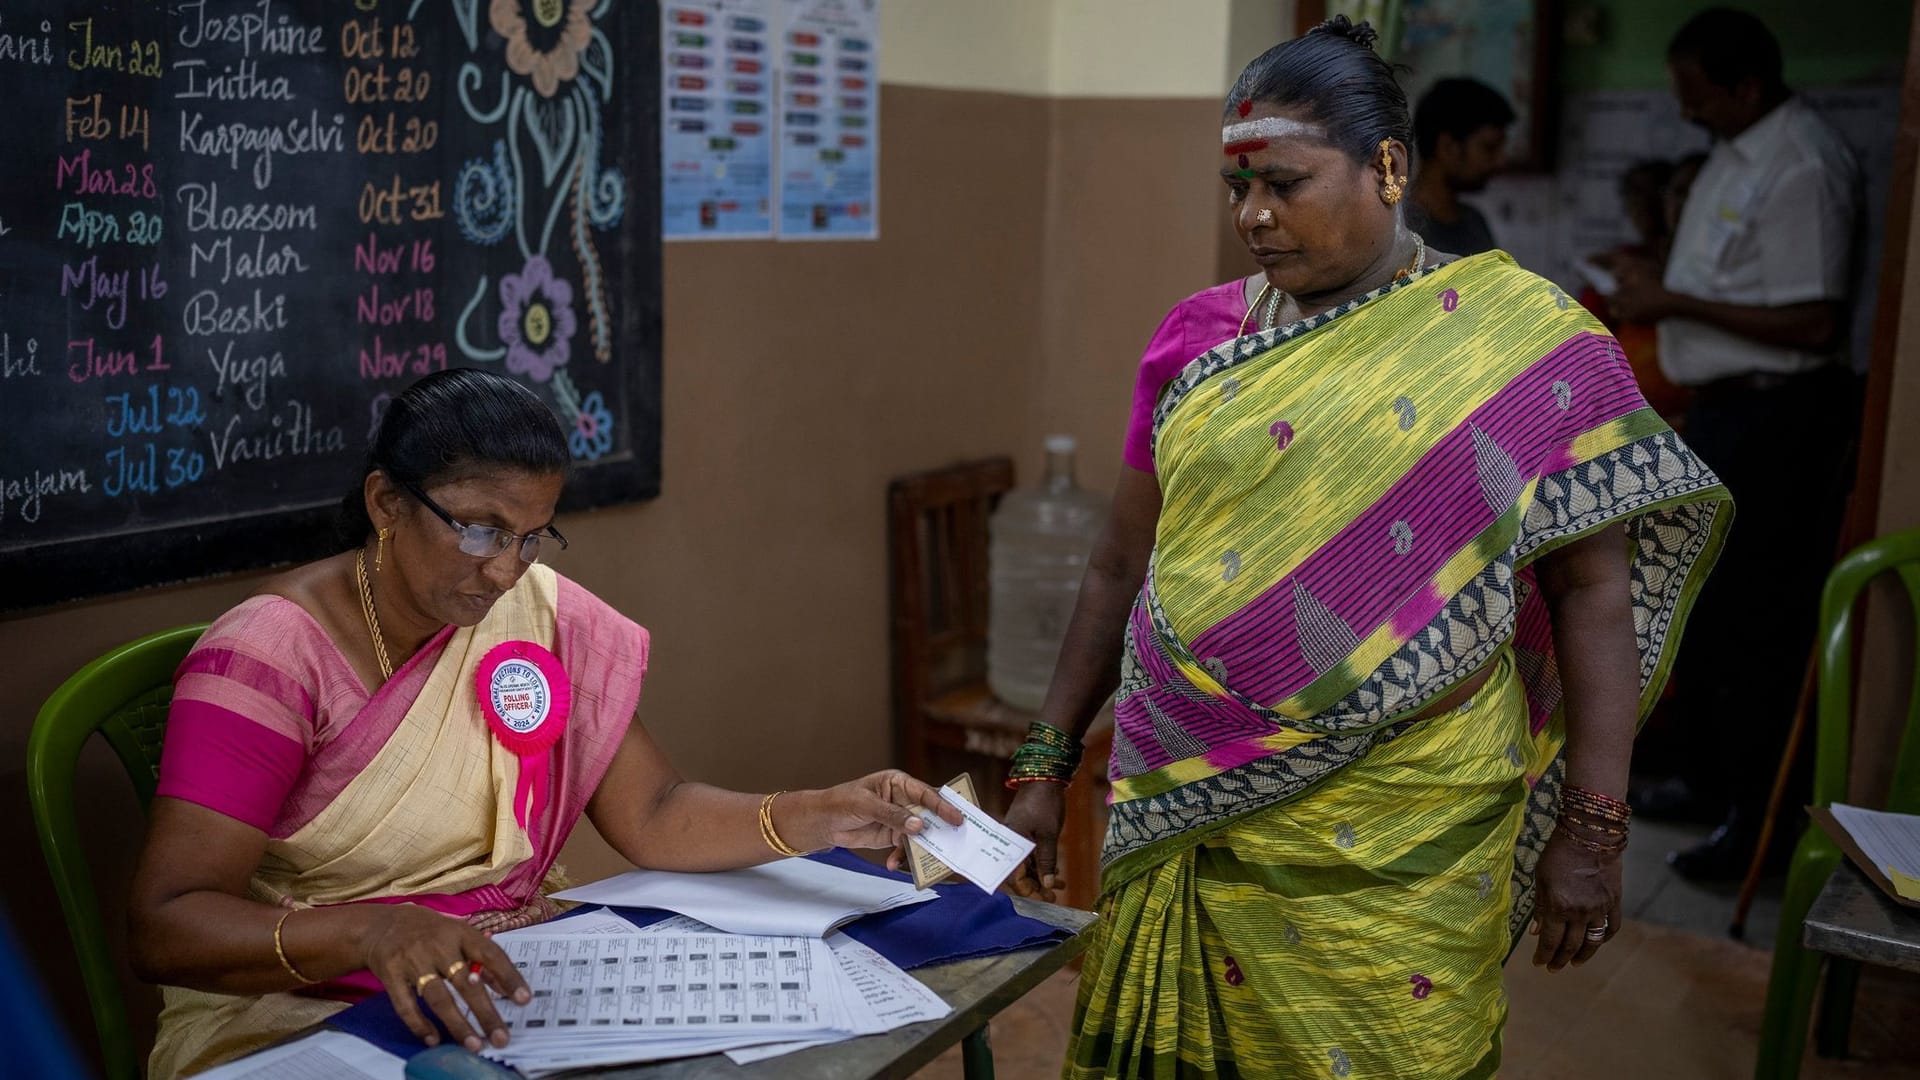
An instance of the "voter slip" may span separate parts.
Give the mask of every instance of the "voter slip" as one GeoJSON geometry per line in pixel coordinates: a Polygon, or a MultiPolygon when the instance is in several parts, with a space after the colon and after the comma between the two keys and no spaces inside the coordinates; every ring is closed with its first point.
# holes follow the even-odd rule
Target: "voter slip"
{"type": "Polygon", "coordinates": [[[1033,850],[1033,843],[1004,826],[978,807],[970,778],[964,773],[941,790],[942,797],[961,811],[965,821],[959,826],[950,825],[925,808],[916,808],[926,828],[918,835],[909,837],[910,861],[916,885],[922,888],[954,874],[967,878],[984,891],[993,892],[1033,850]]]}

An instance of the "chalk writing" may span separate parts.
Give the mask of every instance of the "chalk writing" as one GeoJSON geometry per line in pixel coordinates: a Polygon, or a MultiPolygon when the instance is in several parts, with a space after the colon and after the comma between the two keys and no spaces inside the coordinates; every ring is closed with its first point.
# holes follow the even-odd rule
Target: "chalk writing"
{"type": "Polygon", "coordinates": [[[19,477],[0,478],[0,521],[5,521],[8,504],[15,505],[15,517],[26,523],[38,522],[42,511],[42,498],[87,493],[93,489],[85,468],[56,467],[49,471],[38,469],[19,477]]]}
{"type": "Polygon", "coordinates": [[[200,183],[192,182],[180,185],[175,195],[176,200],[186,203],[186,227],[189,232],[214,231],[234,232],[238,231],[273,232],[296,230],[318,230],[318,216],[313,203],[276,203],[272,202],[221,204],[217,182],[200,183]]]}
{"type": "Polygon", "coordinates": [[[303,402],[290,400],[283,409],[270,415],[265,429],[246,429],[243,416],[232,416],[221,429],[207,429],[206,435],[213,455],[214,468],[221,471],[233,463],[274,460],[281,457],[338,453],[346,448],[345,432],[340,426],[316,427],[311,406],[303,402]]]}
{"type": "Polygon", "coordinates": [[[292,26],[286,13],[275,13],[271,0],[262,0],[243,13],[211,17],[207,12],[207,0],[188,0],[178,6],[182,22],[178,37],[179,44],[190,49],[218,43],[234,43],[240,45],[244,55],[250,56],[257,52],[294,56],[323,54],[322,27],[292,26]]]}
{"type": "Polygon", "coordinates": [[[173,94],[174,98],[186,100],[249,101],[293,101],[294,97],[290,81],[285,75],[266,77],[260,76],[258,62],[243,58],[234,64],[223,66],[218,73],[209,73],[207,60],[194,58],[174,61],[173,69],[184,77],[185,86],[173,94]]]}
{"type": "Polygon", "coordinates": [[[250,334],[284,330],[288,328],[285,294],[276,294],[269,300],[262,289],[252,289],[251,301],[243,300],[237,304],[226,304],[218,292],[212,289],[202,290],[188,299],[182,312],[182,328],[191,336],[203,336],[217,334],[250,334]]]}
{"type": "Polygon", "coordinates": [[[67,376],[73,383],[82,383],[95,379],[168,371],[171,367],[164,360],[164,335],[155,334],[144,362],[136,350],[129,348],[101,348],[93,337],[69,341],[67,347],[70,362],[67,376]]]}
{"type": "Polygon", "coordinates": [[[0,16],[0,60],[14,61],[27,64],[50,66],[56,62],[56,53],[51,35],[53,27],[49,20],[41,20],[37,33],[31,29],[19,34],[5,28],[5,16],[0,16]]]}
{"type": "Polygon", "coordinates": [[[323,120],[317,107],[304,118],[297,116],[279,123],[251,123],[240,121],[209,123],[202,112],[189,112],[181,114],[178,150],[216,158],[226,158],[233,169],[240,169],[243,156],[252,155],[252,176],[256,187],[264,189],[272,183],[275,157],[341,151],[345,146],[345,118],[339,115],[323,120]]]}
{"type": "Polygon", "coordinates": [[[299,251],[292,244],[282,243],[276,250],[269,250],[265,235],[255,235],[253,250],[240,249],[236,255],[233,236],[226,236],[207,244],[193,242],[190,247],[189,275],[198,278],[202,264],[209,264],[209,273],[213,273],[212,267],[218,267],[218,281],[224,285],[236,278],[251,280],[302,274],[309,268],[299,251]]]}
{"type": "Polygon", "coordinates": [[[0,379],[12,379],[42,375],[37,356],[39,345],[36,338],[26,337],[21,344],[21,351],[16,355],[11,334],[0,331],[0,379]]]}
{"type": "Polygon", "coordinates": [[[95,42],[92,18],[67,23],[70,36],[77,35],[79,40],[74,48],[68,51],[66,59],[68,68],[78,71],[98,68],[133,75],[157,79],[162,77],[159,42],[155,40],[134,40],[123,43],[95,42]]]}

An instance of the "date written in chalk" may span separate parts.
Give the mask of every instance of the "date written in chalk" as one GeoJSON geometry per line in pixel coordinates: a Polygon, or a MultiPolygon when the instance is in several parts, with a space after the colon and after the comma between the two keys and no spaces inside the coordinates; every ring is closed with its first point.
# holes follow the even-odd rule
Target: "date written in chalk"
{"type": "Polygon", "coordinates": [[[978,807],[962,798],[950,787],[942,787],[942,798],[959,810],[965,819],[960,826],[949,825],[930,812],[921,815],[925,828],[914,837],[930,854],[987,892],[996,890],[1033,850],[1034,844],[1006,827],[978,807]]]}

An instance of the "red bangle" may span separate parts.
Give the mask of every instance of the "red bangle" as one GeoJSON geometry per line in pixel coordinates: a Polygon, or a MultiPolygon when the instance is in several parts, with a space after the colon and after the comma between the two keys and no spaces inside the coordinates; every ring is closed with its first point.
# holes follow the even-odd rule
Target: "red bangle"
{"type": "Polygon", "coordinates": [[[1055,777],[1043,776],[1029,776],[1025,777],[1011,777],[1006,781],[1004,786],[1009,790],[1016,790],[1022,784],[1037,782],[1057,783],[1064,787],[1069,786],[1071,781],[1055,777]]]}

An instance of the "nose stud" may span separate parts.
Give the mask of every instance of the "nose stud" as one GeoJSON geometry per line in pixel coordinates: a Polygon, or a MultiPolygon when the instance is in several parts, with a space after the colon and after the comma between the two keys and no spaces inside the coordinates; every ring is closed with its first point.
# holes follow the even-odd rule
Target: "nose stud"
{"type": "Polygon", "coordinates": [[[1274,221],[1272,209],[1263,208],[1258,211],[1256,217],[1256,223],[1263,225],[1272,225],[1274,221]]]}

